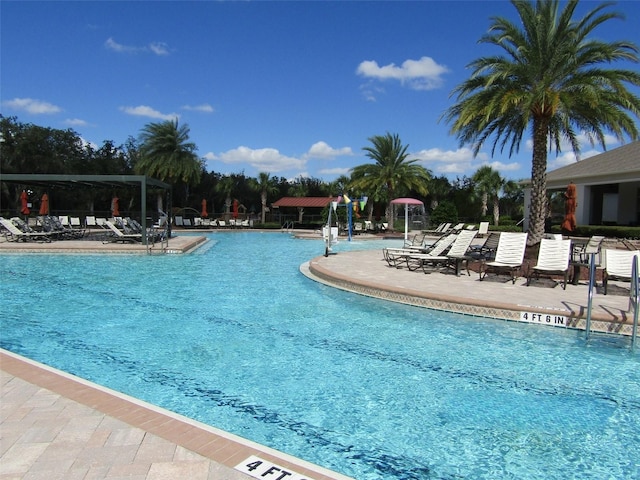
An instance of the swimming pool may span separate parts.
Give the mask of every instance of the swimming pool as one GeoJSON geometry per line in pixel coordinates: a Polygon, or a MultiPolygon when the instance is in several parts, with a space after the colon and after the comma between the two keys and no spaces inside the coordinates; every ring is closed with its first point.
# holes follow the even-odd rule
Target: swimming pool
{"type": "MultiPolygon", "coordinates": [[[[359,479],[491,479],[640,478],[640,366],[639,355],[596,342],[585,347],[583,333],[437,312],[354,295],[315,283],[299,273],[299,265],[324,251],[321,241],[295,240],[281,233],[216,232],[198,254],[173,256],[3,255],[0,267],[1,347],[359,479]]],[[[335,250],[380,247],[368,242],[342,243],[335,250]]]]}

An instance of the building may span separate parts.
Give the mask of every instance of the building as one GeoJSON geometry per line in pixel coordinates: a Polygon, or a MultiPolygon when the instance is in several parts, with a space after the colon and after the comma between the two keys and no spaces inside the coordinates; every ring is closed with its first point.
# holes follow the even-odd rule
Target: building
{"type": "MultiPolygon", "coordinates": [[[[640,140],[554,170],[547,173],[547,192],[564,191],[570,182],[576,184],[577,196],[576,220],[578,225],[611,225],[634,226],[640,225],[640,140]]],[[[531,195],[530,180],[525,183],[525,220],[524,229],[528,229],[529,208],[531,195]]]]}

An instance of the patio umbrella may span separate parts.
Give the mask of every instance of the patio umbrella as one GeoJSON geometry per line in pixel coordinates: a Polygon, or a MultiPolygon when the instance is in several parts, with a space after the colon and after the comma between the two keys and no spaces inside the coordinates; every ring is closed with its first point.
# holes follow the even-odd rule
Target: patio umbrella
{"type": "Polygon", "coordinates": [[[562,230],[566,232],[573,232],[576,228],[576,221],[575,214],[577,206],[577,195],[575,183],[571,182],[568,186],[566,192],[564,193],[565,199],[565,216],[561,226],[562,230]]]}
{"type": "Polygon", "coordinates": [[[47,193],[44,193],[41,199],[40,209],[39,211],[39,215],[48,215],[49,213],[49,199],[47,193]]]}
{"type": "Polygon", "coordinates": [[[233,217],[234,219],[238,218],[238,211],[239,205],[238,200],[234,200],[233,203],[233,217]]]}
{"type": "Polygon", "coordinates": [[[113,217],[117,217],[120,216],[119,207],[119,199],[116,195],[112,198],[111,207],[111,212],[113,217]]]}
{"type": "Polygon", "coordinates": [[[408,238],[408,209],[409,205],[424,205],[424,203],[417,199],[403,197],[405,198],[398,198],[391,201],[391,204],[405,204],[405,234],[404,236],[405,242],[408,238]]]}
{"type": "Polygon", "coordinates": [[[207,203],[206,199],[203,199],[202,202],[202,206],[201,217],[206,218],[208,217],[207,208],[207,203]]]}
{"type": "Polygon", "coordinates": [[[20,196],[21,204],[21,213],[24,215],[29,215],[30,211],[28,205],[28,197],[27,192],[23,190],[20,196]]]}

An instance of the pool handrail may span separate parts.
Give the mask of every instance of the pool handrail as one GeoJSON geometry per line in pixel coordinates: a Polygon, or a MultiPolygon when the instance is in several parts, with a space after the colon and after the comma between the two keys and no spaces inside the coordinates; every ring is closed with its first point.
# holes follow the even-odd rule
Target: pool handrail
{"type": "Polygon", "coordinates": [[[590,338],[591,328],[591,318],[593,297],[593,293],[595,281],[595,253],[589,253],[589,277],[588,294],[587,309],[586,328],[585,326],[586,334],[586,341],[588,342],[590,338]]]}
{"type": "Polygon", "coordinates": [[[639,312],[640,294],[638,271],[639,265],[639,259],[638,255],[634,255],[632,263],[631,278],[630,295],[629,304],[630,308],[633,308],[633,323],[631,339],[631,349],[634,350],[637,336],[639,312]]]}

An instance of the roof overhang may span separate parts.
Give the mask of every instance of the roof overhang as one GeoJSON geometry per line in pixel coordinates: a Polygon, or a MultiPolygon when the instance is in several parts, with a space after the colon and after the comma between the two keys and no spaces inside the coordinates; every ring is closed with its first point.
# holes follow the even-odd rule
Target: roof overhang
{"type": "Polygon", "coordinates": [[[142,185],[149,187],[159,188],[167,190],[171,189],[171,185],[165,183],[159,180],[143,175],[73,175],[51,174],[1,174],[0,181],[40,187],[71,188],[75,186],[115,188],[118,187],[127,187],[136,188],[142,185]]]}

